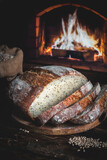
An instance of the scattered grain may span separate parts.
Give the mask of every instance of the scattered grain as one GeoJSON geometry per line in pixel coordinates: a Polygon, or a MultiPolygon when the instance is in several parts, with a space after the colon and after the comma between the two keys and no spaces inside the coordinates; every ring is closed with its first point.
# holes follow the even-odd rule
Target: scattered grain
{"type": "Polygon", "coordinates": [[[77,152],[81,151],[81,149],[84,153],[85,151],[85,149],[90,148],[107,148],[107,142],[104,142],[99,139],[100,138],[95,139],[90,137],[91,138],[88,138],[84,136],[74,136],[73,138],[69,138],[69,139],[68,143],[72,145],[72,146],[76,146],[80,148],[76,150],[78,151],[77,152]]]}

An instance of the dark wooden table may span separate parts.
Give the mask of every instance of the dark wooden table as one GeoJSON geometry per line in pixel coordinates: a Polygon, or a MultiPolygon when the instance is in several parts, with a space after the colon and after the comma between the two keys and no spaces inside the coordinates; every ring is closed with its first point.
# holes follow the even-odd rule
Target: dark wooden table
{"type": "Polygon", "coordinates": [[[1,79],[0,82],[0,156],[2,160],[8,160],[6,159],[15,160],[55,160],[59,159],[64,160],[87,160],[92,159],[90,160],[97,159],[101,159],[99,160],[107,159],[107,147],[103,148],[96,147],[96,148],[92,147],[84,150],[83,149],[79,150],[80,149],[77,145],[72,146],[72,145],[68,143],[70,138],[76,137],[80,136],[91,137],[95,139],[99,139],[104,142],[107,142],[107,118],[105,121],[95,128],[89,131],[82,133],[72,135],[62,136],[52,136],[40,134],[36,134],[35,131],[34,131],[26,126],[23,125],[14,120],[11,115],[13,109],[13,105],[11,101],[8,99],[7,90],[9,82],[8,83],[6,79],[1,79]]]}

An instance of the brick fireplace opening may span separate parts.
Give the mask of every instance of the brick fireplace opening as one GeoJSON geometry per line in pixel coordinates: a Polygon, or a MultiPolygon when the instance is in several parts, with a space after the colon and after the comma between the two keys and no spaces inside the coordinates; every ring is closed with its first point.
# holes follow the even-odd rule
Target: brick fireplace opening
{"type": "Polygon", "coordinates": [[[36,37],[35,41],[36,51],[36,58],[38,62],[52,64],[67,65],[76,68],[97,71],[102,71],[106,72],[107,58],[107,18],[102,15],[98,12],[94,10],[83,5],[76,4],[72,3],[65,3],[61,4],[53,5],[52,6],[45,9],[37,13],[35,19],[35,33],[36,37]]]}

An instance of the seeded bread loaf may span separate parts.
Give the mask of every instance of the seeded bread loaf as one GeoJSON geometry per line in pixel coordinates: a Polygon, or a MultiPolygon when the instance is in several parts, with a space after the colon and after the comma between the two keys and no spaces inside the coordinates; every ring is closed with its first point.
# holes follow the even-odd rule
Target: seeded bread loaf
{"type": "Polygon", "coordinates": [[[87,78],[79,72],[71,68],[60,66],[43,66],[45,67],[40,67],[33,69],[34,70],[24,72],[23,75],[18,76],[10,83],[10,87],[9,92],[10,97],[16,105],[20,107],[22,111],[26,113],[27,115],[33,119],[34,119],[47,110],[51,107],[57,104],[64,99],[70,95],[78,89],[84,84],[87,82],[87,78]]]}
{"type": "Polygon", "coordinates": [[[71,119],[70,121],[76,124],[82,124],[91,123],[95,121],[95,120],[101,116],[105,109],[107,109],[107,85],[104,85],[102,88],[102,89],[93,103],[86,108],[87,109],[83,111],[83,113],[76,117],[71,119]]]}
{"type": "Polygon", "coordinates": [[[91,90],[90,92],[89,90],[89,93],[77,102],[69,107],[65,109],[64,109],[54,116],[52,117],[51,121],[52,123],[58,125],[56,124],[61,124],[75,117],[83,112],[89,104],[91,104],[96,97],[99,93],[101,89],[100,85],[98,82],[91,90]]]}
{"type": "Polygon", "coordinates": [[[68,107],[76,102],[83,97],[91,90],[93,86],[91,82],[89,81],[86,83],[73,93],[65,99],[54,106],[51,107],[47,110],[41,114],[37,117],[40,122],[39,123],[43,125],[49,121],[49,119],[50,119],[56,114],[62,110],[68,107]]]}

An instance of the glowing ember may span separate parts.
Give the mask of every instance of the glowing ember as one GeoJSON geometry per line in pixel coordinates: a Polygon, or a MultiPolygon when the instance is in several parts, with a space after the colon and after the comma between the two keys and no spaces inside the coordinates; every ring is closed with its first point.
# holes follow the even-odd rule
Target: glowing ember
{"type": "Polygon", "coordinates": [[[44,49],[44,55],[48,55],[52,56],[52,47],[48,47],[44,49]]]}
{"type": "Polygon", "coordinates": [[[97,61],[98,54],[94,54],[94,61],[97,61]]]}
{"type": "Polygon", "coordinates": [[[57,38],[52,46],[52,49],[62,49],[71,50],[75,50],[75,51],[82,47],[84,48],[88,48],[93,49],[99,53],[95,55],[95,59],[96,61],[96,56],[101,56],[101,54],[98,47],[97,46],[99,45],[97,45],[99,41],[99,39],[95,39],[95,37],[91,35],[88,35],[87,30],[86,32],[86,27],[83,28],[79,23],[77,17],[77,11],[75,11],[73,15],[69,14],[69,16],[67,26],[67,30],[66,27],[63,17],[62,20],[62,28],[63,34],[62,32],[61,38],[57,38]]]}

